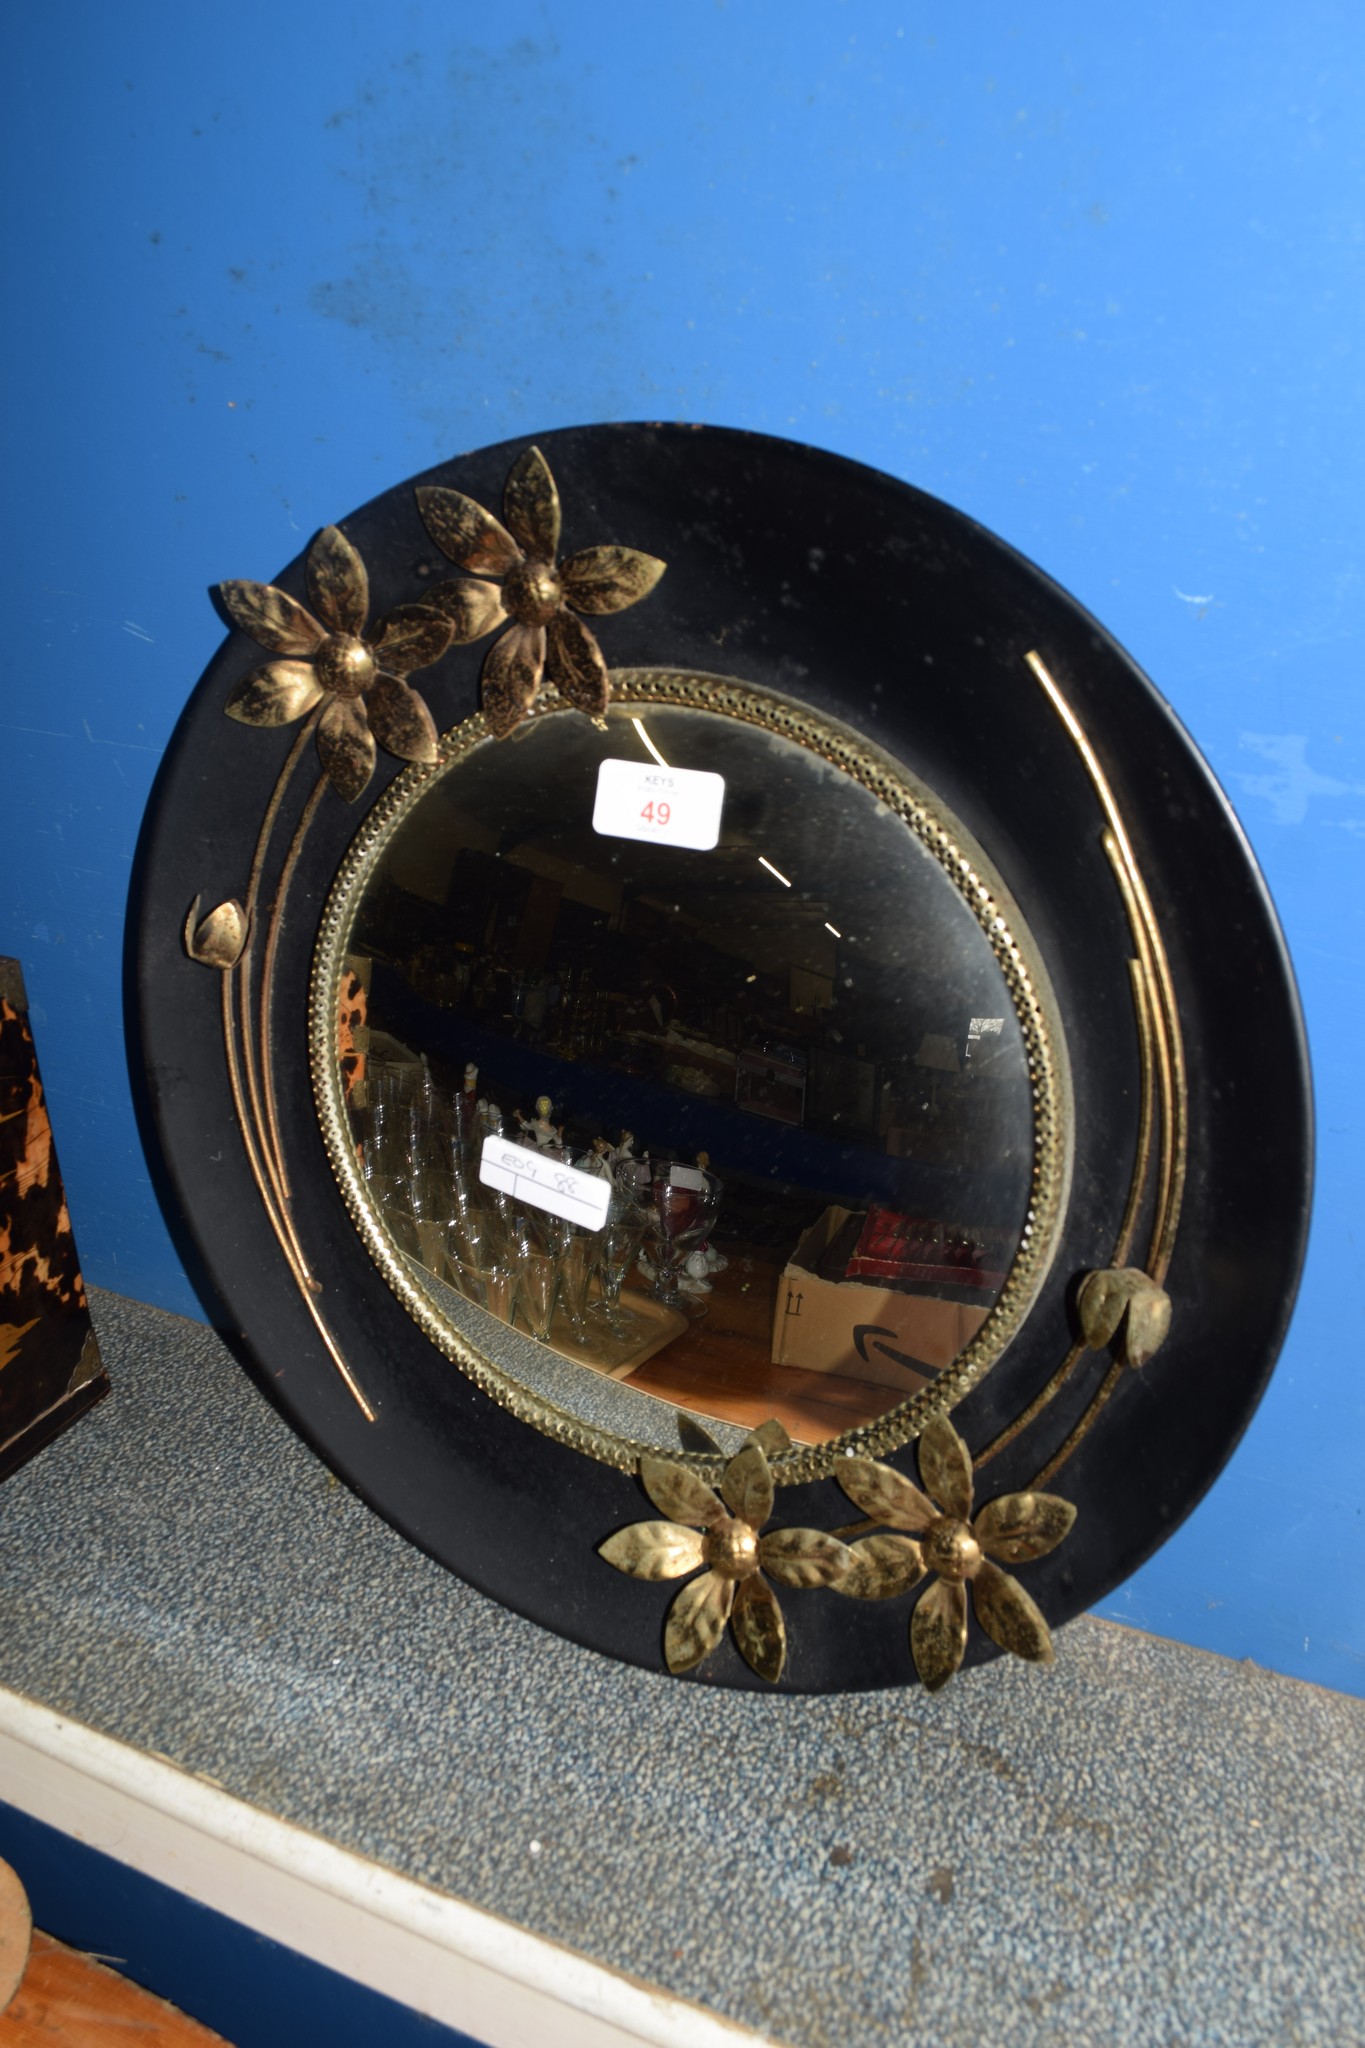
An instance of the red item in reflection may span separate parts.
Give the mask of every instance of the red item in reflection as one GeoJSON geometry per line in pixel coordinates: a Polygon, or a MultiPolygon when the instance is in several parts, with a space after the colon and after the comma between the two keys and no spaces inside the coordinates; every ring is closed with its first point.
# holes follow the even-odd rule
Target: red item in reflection
{"type": "Polygon", "coordinates": [[[846,1278],[920,1285],[949,1285],[997,1291],[1003,1283],[1009,1256],[1000,1232],[983,1232],[929,1218],[911,1217],[881,1208],[870,1210],[853,1254],[847,1262],[846,1278]]]}

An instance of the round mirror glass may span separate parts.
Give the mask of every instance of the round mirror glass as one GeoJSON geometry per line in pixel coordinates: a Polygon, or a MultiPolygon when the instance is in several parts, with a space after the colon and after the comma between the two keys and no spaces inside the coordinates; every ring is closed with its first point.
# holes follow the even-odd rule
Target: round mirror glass
{"type": "Polygon", "coordinates": [[[403,779],[370,817],[340,879],[324,964],[332,1096],[345,1120],[344,1177],[370,1248],[458,1363],[483,1362],[506,1386],[592,1428],[662,1448],[730,1446],[774,1415],[798,1444],[818,1445],[877,1420],[932,1386],[982,1335],[1024,1247],[1038,1270],[1039,1160],[1034,1097],[1041,1046],[1055,1072],[1036,962],[981,853],[925,792],[858,741],[734,689],[715,709],[622,688],[603,728],[569,711],[540,714],[509,742],[446,740],[447,764],[403,779]]]}

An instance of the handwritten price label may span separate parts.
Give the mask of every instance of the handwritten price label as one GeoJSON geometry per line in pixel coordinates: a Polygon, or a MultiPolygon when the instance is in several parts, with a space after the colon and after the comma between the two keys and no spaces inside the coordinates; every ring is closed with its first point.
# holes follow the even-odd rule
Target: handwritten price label
{"type": "Polygon", "coordinates": [[[525,1203],[592,1230],[600,1229],[605,1221],[611,1197],[611,1186],[605,1179],[580,1170],[537,1149],[522,1146],[501,1136],[491,1135],[485,1139],[480,1158],[480,1182],[525,1203]]]}
{"type": "Polygon", "coordinates": [[[694,850],[711,850],[718,843],[725,786],[723,777],[713,772],[664,767],[654,764],[608,758],[600,764],[592,826],[598,834],[694,850]]]}

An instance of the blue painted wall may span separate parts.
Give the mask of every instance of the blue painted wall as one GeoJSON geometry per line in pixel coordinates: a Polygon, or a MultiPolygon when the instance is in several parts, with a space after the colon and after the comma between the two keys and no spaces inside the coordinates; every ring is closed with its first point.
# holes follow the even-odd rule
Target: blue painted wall
{"type": "Polygon", "coordinates": [[[24,959],[87,1274],[129,1295],[199,1314],[154,1205],[134,1126],[118,1037],[125,887],[142,805],[177,710],[221,634],[205,588],[224,575],[270,576],[326,521],[456,449],[553,425],[625,417],[688,417],[793,434],[889,469],[966,509],[1035,558],[1107,622],[1171,697],[1238,804],[1284,915],[1310,1016],[1322,1116],[1320,1202],[1305,1295],[1274,1389],[1223,1483],[1109,1611],[1148,1628],[1348,1689],[1365,1690],[1361,1573],[1360,968],[1365,749],[1361,680],[1365,17],[1349,0],[1152,2],[1121,14],[1082,2],[694,0],[372,6],[85,2],[70,10],[22,9],[10,25],[5,188],[22,199],[7,275],[8,474],[22,479],[7,544],[7,666],[0,702],[9,869],[0,946],[24,959]]]}

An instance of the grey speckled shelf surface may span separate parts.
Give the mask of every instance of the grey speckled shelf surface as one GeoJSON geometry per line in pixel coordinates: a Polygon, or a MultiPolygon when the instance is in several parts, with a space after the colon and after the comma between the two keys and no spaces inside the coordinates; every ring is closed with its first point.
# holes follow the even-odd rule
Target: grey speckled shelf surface
{"type": "Polygon", "coordinates": [[[0,1488],[0,1681],[102,1731],[217,1778],[231,1792],[369,1858],[800,2048],[1059,2043],[1338,2044],[1363,2038],[1359,1992],[1365,1943],[1365,1703],[1093,1621],[1065,1630],[1051,1674],[1002,1660],[930,1700],[915,1690],[809,1701],[720,1692],[609,1664],[498,1608],[410,1548],[336,1482],[259,1397],[212,1331],[106,1294],[94,1302],[114,1395],[0,1488]]]}

